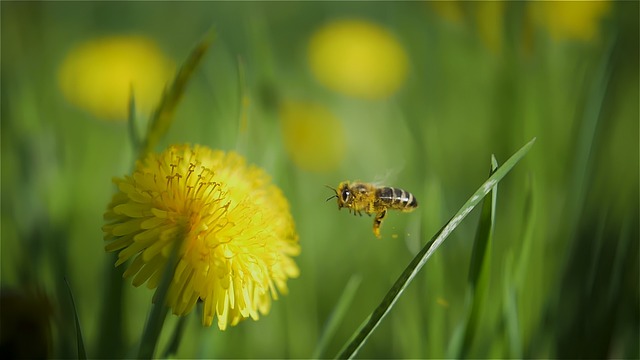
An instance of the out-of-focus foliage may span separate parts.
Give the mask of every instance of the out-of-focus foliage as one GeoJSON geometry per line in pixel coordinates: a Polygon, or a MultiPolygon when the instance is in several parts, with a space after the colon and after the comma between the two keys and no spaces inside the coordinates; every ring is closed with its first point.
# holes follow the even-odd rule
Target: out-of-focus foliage
{"type": "MultiPolygon", "coordinates": [[[[113,267],[115,260],[104,252],[102,216],[115,190],[110,179],[131,173],[136,157],[125,122],[104,121],[113,117],[125,119],[132,87],[135,96],[138,130],[146,129],[149,114],[175,68],[207,29],[214,25],[217,39],[188,83],[170,129],[153,151],[175,143],[192,143],[226,151],[235,150],[265,170],[287,198],[300,240],[299,277],[288,281],[289,294],[273,303],[269,316],[222,330],[201,325],[201,304],[187,317],[176,357],[311,357],[349,279],[356,273],[362,280],[351,304],[323,342],[325,356],[336,355],[425,242],[451,217],[485,178],[493,153],[500,164],[530,138],[537,137],[536,146],[500,184],[491,249],[483,268],[488,278],[471,345],[464,352],[468,357],[603,358],[639,358],[638,193],[639,6],[637,2],[579,2],[189,2],[1,2],[1,11],[1,269],[2,294],[29,294],[28,289],[41,288],[50,305],[28,301],[50,332],[51,357],[76,355],[74,315],[64,278],[73,294],[88,357],[131,357],[136,354],[153,291],[127,286],[113,267]],[[412,191],[421,206],[412,214],[388,213],[381,241],[371,235],[371,217],[355,217],[324,201],[333,193],[327,188],[345,180],[380,182],[412,191]],[[93,53],[95,62],[69,64],[83,47],[107,39],[144,39],[154,54],[141,56],[134,50],[93,53]],[[122,306],[122,330],[103,333],[112,319],[104,304],[122,306]],[[66,72],[74,72],[74,95],[69,92],[66,72]]],[[[457,356],[462,325],[466,320],[465,294],[478,213],[473,211],[426,265],[357,355],[364,357],[423,358],[457,356]]],[[[161,335],[158,354],[164,354],[178,320],[170,314],[161,335]]]]}
{"type": "Polygon", "coordinates": [[[304,170],[311,171],[324,172],[337,169],[341,164],[345,154],[347,138],[343,124],[325,107],[310,102],[292,101],[286,101],[280,106],[279,115],[281,121],[282,135],[285,147],[290,158],[297,167],[304,170]]]}
{"type": "Polygon", "coordinates": [[[534,19],[539,24],[547,30],[553,39],[557,40],[574,39],[584,41],[590,41],[598,38],[601,33],[601,29],[602,21],[610,15],[613,4],[611,1],[597,1],[581,2],[559,1],[550,1],[548,2],[533,2],[529,5],[534,19]]]}

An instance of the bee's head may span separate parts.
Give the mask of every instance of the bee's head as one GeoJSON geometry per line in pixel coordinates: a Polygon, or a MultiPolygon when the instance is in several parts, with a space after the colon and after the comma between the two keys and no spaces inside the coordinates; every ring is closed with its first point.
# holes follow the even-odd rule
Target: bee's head
{"type": "Polygon", "coordinates": [[[333,198],[337,198],[338,208],[340,209],[343,207],[350,207],[350,203],[352,198],[352,194],[349,188],[349,182],[346,181],[339,184],[337,189],[332,188],[328,186],[327,187],[333,190],[335,194],[327,199],[327,201],[333,198]]]}

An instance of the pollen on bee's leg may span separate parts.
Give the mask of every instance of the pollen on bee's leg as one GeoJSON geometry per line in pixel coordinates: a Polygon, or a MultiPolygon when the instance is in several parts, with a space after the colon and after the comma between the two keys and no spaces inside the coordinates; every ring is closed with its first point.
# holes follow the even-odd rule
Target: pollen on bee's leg
{"type": "Polygon", "coordinates": [[[374,222],[373,232],[375,236],[379,239],[381,238],[380,231],[380,224],[374,222]]]}
{"type": "Polygon", "coordinates": [[[373,230],[374,234],[377,238],[381,238],[380,233],[380,229],[382,221],[386,214],[386,209],[385,209],[378,213],[377,213],[375,219],[374,217],[374,221],[373,230]]]}

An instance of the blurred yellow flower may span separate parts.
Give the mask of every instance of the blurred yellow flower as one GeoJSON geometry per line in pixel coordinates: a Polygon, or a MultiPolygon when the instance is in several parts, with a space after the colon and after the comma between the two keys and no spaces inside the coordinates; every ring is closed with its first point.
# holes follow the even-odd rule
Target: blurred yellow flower
{"type": "Polygon", "coordinates": [[[281,128],[284,139],[285,147],[289,156],[297,166],[305,170],[317,172],[323,172],[333,170],[341,164],[346,147],[345,131],[341,122],[326,108],[315,103],[287,101],[282,104],[279,110],[281,128]]]}
{"type": "Polygon", "coordinates": [[[309,63],[312,72],[319,82],[332,90],[356,97],[371,99],[384,98],[396,92],[403,83],[407,75],[408,62],[407,55],[403,47],[391,33],[379,25],[363,20],[340,20],[328,24],[321,28],[311,38],[308,50],[309,63]]]}
{"type": "Polygon", "coordinates": [[[478,35],[487,48],[497,55],[502,51],[503,41],[505,33],[504,23],[506,2],[501,0],[495,0],[493,1],[480,1],[473,4],[476,6],[475,13],[478,35]]]}
{"type": "Polygon", "coordinates": [[[601,20],[611,11],[611,1],[602,0],[600,1],[535,1],[530,3],[533,16],[537,23],[545,27],[554,40],[571,39],[586,41],[592,40],[598,35],[601,20]]]}
{"type": "Polygon", "coordinates": [[[460,0],[449,0],[447,1],[429,1],[428,3],[434,10],[439,16],[448,21],[457,24],[461,24],[464,17],[463,9],[460,5],[460,0]]]}
{"type": "Polygon", "coordinates": [[[165,57],[153,41],[141,36],[111,36],[90,41],[82,44],[71,50],[63,61],[58,71],[59,85],[65,97],[73,104],[88,111],[97,117],[124,122],[128,117],[129,98],[133,89],[137,111],[141,114],[149,114],[158,102],[165,86],[171,79],[175,70],[175,64],[165,57]]]}
{"type": "Polygon", "coordinates": [[[210,326],[215,316],[221,330],[248,317],[255,319],[269,312],[272,298],[277,300],[278,292],[287,293],[286,280],[299,276],[299,270],[292,258],[300,253],[298,238],[287,200],[262,169],[246,165],[244,158],[234,152],[226,153],[199,146],[180,145],[171,147],[160,154],[151,154],[142,162],[138,162],[132,175],[113,179],[119,189],[104,215],[106,223],[103,227],[107,243],[105,251],[119,251],[117,266],[128,260],[133,259],[123,276],[133,277],[133,286],[139,286],[146,282],[149,288],[157,287],[174,245],[178,246],[178,262],[167,296],[168,305],[177,316],[189,313],[200,298],[204,303],[203,325],[210,326]]]}

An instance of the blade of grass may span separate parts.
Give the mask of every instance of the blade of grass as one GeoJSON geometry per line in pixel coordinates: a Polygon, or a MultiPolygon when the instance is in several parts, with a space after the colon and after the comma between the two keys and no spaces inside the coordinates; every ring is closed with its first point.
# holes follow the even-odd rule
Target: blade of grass
{"type": "MultiPolygon", "coordinates": [[[[526,295],[534,288],[540,288],[544,282],[539,271],[539,264],[533,259],[540,259],[541,255],[536,247],[535,234],[539,229],[538,214],[540,210],[534,193],[537,188],[535,177],[529,174],[526,184],[526,195],[524,204],[522,233],[521,238],[521,247],[517,255],[515,264],[512,268],[508,268],[512,275],[511,285],[515,291],[516,308],[527,309],[534,308],[536,299],[526,295]]],[[[524,311],[518,314],[517,341],[512,341],[510,350],[515,357],[535,357],[535,354],[541,354],[539,346],[531,346],[541,342],[542,337],[549,334],[543,334],[535,330],[540,326],[541,318],[545,317],[538,312],[524,311]],[[535,348],[536,353],[532,352],[535,348]],[[516,343],[518,347],[513,346],[516,343]]]]}
{"type": "Polygon", "coordinates": [[[130,92],[129,106],[128,123],[128,127],[129,135],[133,150],[134,150],[134,154],[139,152],[141,144],[140,141],[140,135],[138,134],[136,114],[136,106],[133,86],[132,84],[130,92]]]}
{"type": "Polygon", "coordinates": [[[102,301],[103,301],[102,308],[100,312],[100,322],[99,339],[96,356],[100,358],[115,358],[124,356],[123,314],[123,275],[124,271],[123,267],[114,267],[113,265],[117,259],[117,254],[108,254],[108,260],[105,264],[105,274],[103,294],[102,301]]]}
{"type": "MultiPolygon", "coordinates": [[[[490,193],[485,197],[474,243],[471,260],[468,279],[470,285],[472,289],[477,290],[477,286],[481,277],[485,262],[485,256],[488,250],[493,233],[495,222],[495,212],[497,197],[497,183],[490,193]]],[[[492,155],[491,160],[491,168],[489,176],[493,175],[498,167],[497,159],[492,155]]]]}
{"type": "Polygon", "coordinates": [[[513,275],[511,269],[513,268],[512,253],[510,253],[505,262],[503,297],[504,308],[503,309],[503,318],[506,335],[506,343],[508,344],[508,348],[504,353],[508,354],[509,358],[523,358],[518,309],[516,298],[516,291],[513,285],[513,275]]]}
{"type": "MultiPolygon", "coordinates": [[[[597,144],[598,125],[601,120],[603,108],[610,84],[613,70],[615,44],[619,41],[617,37],[607,45],[607,49],[603,51],[603,58],[594,72],[592,83],[589,84],[583,108],[579,109],[582,113],[581,125],[577,131],[574,158],[570,163],[572,168],[570,173],[572,177],[568,203],[574,205],[574,209],[582,209],[586,197],[584,196],[589,172],[589,167],[592,166],[594,148],[597,144]]],[[[571,230],[570,234],[574,234],[581,211],[569,211],[567,215],[573,217],[567,230],[571,230]]]]}
{"type": "Polygon", "coordinates": [[[248,127],[248,113],[249,97],[247,89],[246,78],[246,72],[244,62],[241,56],[237,56],[238,76],[238,96],[239,100],[238,107],[238,117],[239,123],[238,134],[246,134],[248,127]]]}
{"type": "Polygon", "coordinates": [[[158,106],[151,117],[147,134],[142,143],[139,155],[139,159],[143,159],[158,143],[168,130],[172,122],[176,108],[186,89],[188,83],[209,47],[215,38],[215,31],[212,29],[206,33],[204,37],[191,52],[179,70],[170,86],[166,89],[158,106]]]}
{"type": "MultiPolygon", "coordinates": [[[[462,343],[458,350],[458,358],[467,358],[476,334],[478,317],[484,304],[485,296],[489,280],[489,274],[490,270],[486,264],[491,264],[491,255],[490,248],[494,230],[495,220],[495,212],[497,197],[497,184],[484,199],[472,252],[468,278],[467,297],[467,306],[470,306],[470,311],[464,327],[464,334],[462,343]]],[[[490,176],[495,172],[498,166],[496,158],[492,154],[491,163],[490,176]]]]}
{"type": "Polygon", "coordinates": [[[75,321],[76,331],[77,349],[77,353],[78,359],[86,359],[87,357],[84,345],[82,333],[80,323],[78,318],[77,311],[74,298],[69,284],[67,279],[65,276],[64,280],[66,284],[72,304],[73,312],[75,321]]]}
{"type": "Polygon", "coordinates": [[[629,253],[633,253],[632,239],[633,237],[631,228],[633,221],[629,220],[634,216],[629,213],[626,213],[623,219],[620,228],[621,228],[615,254],[615,259],[613,262],[611,273],[611,280],[607,294],[608,294],[608,304],[614,304],[616,300],[621,294],[620,288],[622,287],[623,275],[625,260],[629,253]]]}
{"type": "Polygon", "coordinates": [[[237,57],[238,77],[238,132],[236,144],[236,151],[243,153],[247,145],[249,122],[249,105],[250,103],[249,94],[247,90],[246,76],[246,72],[243,59],[239,56],[237,57]]]}
{"type": "Polygon", "coordinates": [[[442,243],[460,223],[486,195],[522,158],[528,152],[535,142],[535,138],[526,144],[506,161],[503,166],[499,167],[493,175],[489,177],[462,207],[432,238],[414,258],[400,276],[379,305],[368,317],[354,334],[339,354],[337,358],[353,358],[397,301],[399,297],[428,260],[442,243]]]}
{"type": "Polygon", "coordinates": [[[180,317],[172,335],[170,342],[164,353],[162,357],[164,358],[168,358],[176,355],[182,338],[184,333],[184,329],[187,318],[186,316],[180,317]]]}
{"type": "Polygon", "coordinates": [[[153,297],[154,302],[142,336],[140,347],[138,354],[138,359],[148,359],[152,358],[165,320],[168,309],[166,302],[166,297],[176,269],[177,261],[177,254],[179,246],[175,245],[172,250],[171,254],[164,270],[161,281],[153,297]]]}
{"type": "Polygon", "coordinates": [[[533,196],[534,188],[533,176],[529,175],[527,179],[526,188],[526,194],[524,203],[523,222],[522,244],[515,266],[513,263],[511,253],[507,258],[506,263],[504,285],[504,299],[505,309],[504,313],[505,323],[509,347],[507,355],[512,358],[520,358],[524,357],[522,341],[523,337],[521,326],[522,321],[517,311],[518,307],[517,296],[520,284],[526,284],[525,274],[530,270],[529,262],[532,256],[531,252],[533,247],[534,225],[536,222],[536,212],[533,210],[535,205],[533,196]]]}
{"type": "Polygon", "coordinates": [[[348,310],[354,298],[362,279],[360,275],[353,275],[349,280],[338,301],[334,309],[329,317],[312,356],[314,359],[322,358],[326,350],[329,341],[335,333],[338,327],[348,310]]]}
{"type": "MultiPolygon", "coordinates": [[[[446,344],[445,339],[450,335],[442,330],[447,322],[447,312],[446,310],[450,308],[449,299],[446,293],[447,279],[443,257],[434,257],[431,261],[429,267],[430,271],[425,273],[425,279],[423,283],[429,286],[422,286],[425,300],[431,298],[430,304],[436,303],[439,307],[438,311],[434,311],[429,315],[429,320],[425,325],[425,330],[428,335],[421,340],[426,344],[424,358],[443,359],[446,355],[446,344]]],[[[421,317],[423,318],[427,316],[427,315],[421,317]]]]}
{"type": "Polygon", "coordinates": [[[535,204],[533,194],[535,185],[532,176],[528,177],[523,216],[523,225],[522,245],[517,263],[515,266],[515,284],[524,284],[527,271],[529,271],[529,266],[533,244],[534,228],[534,224],[536,224],[536,211],[534,211],[535,204]]]}

